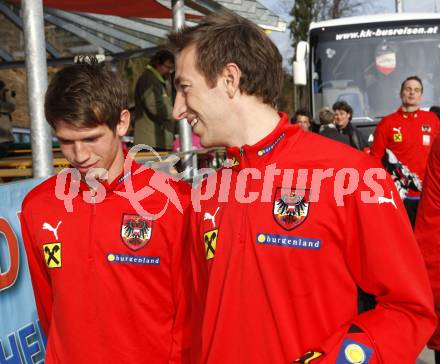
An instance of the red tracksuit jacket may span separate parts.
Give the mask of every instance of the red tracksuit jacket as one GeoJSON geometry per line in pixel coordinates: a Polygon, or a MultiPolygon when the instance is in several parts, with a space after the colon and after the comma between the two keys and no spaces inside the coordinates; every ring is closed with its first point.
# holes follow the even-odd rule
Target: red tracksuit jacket
{"type": "MultiPolygon", "coordinates": [[[[31,191],[23,202],[21,218],[23,234],[40,321],[48,339],[46,351],[46,364],[91,363],[187,363],[189,333],[185,329],[186,318],[189,276],[185,272],[184,257],[183,222],[183,216],[171,202],[164,215],[155,221],[143,218],[126,197],[117,194],[126,191],[125,183],[130,180],[136,192],[148,184],[154,173],[149,169],[137,174],[140,166],[134,163],[131,175],[117,179],[110,185],[105,185],[105,198],[99,203],[88,203],[83,200],[83,194],[89,190],[82,182],[77,195],[72,201],[72,212],[67,212],[64,201],[56,197],[67,193],[68,188],[55,191],[57,176],[50,178],[31,191]]],[[[140,202],[147,213],[157,213],[166,205],[167,197],[157,191],[140,202]]],[[[180,198],[183,208],[187,209],[189,188],[185,183],[171,183],[180,198]]],[[[74,191],[74,186],[68,182],[67,187],[74,191]]]]}
{"type": "MultiPolygon", "coordinates": [[[[390,149],[396,156],[399,161],[408,167],[411,171],[416,173],[423,182],[427,160],[432,143],[440,128],[440,122],[434,113],[421,110],[417,110],[416,112],[408,113],[399,108],[396,112],[384,117],[377,126],[374,135],[374,140],[371,146],[371,153],[381,159],[385,152],[385,148],[390,149]]],[[[408,197],[415,197],[420,196],[420,192],[409,190],[408,197]]]]}
{"type": "Polygon", "coordinates": [[[255,145],[228,149],[232,168],[225,168],[205,180],[200,191],[200,211],[196,199],[192,199],[197,211],[193,217],[193,268],[194,285],[193,320],[195,333],[200,329],[201,335],[194,335],[194,363],[213,364],[287,364],[296,361],[306,363],[350,363],[413,364],[434,328],[435,320],[429,283],[421,254],[414,238],[402,204],[392,182],[374,158],[341,144],[289,124],[283,113],[280,123],[272,133],[255,145]],[[357,286],[376,296],[377,308],[358,315],[357,286]],[[351,189],[348,179],[356,180],[356,174],[360,175],[358,187],[342,196],[341,187],[351,189]],[[329,174],[320,184],[310,177],[329,174]],[[375,182],[370,182],[371,172],[380,173],[384,179],[373,178],[375,182]],[[274,165],[283,172],[275,172],[274,165]]]}
{"type": "MultiPolygon", "coordinates": [[[[437,136],[433,144],[428,161],[424,183],[424,187],[416,221],[415,234],[423,255],[430,279],[434,295],[435,305],[437,315],[440,315],[440,136],[437,136]]],[[[440,324],[438,321],[436,331],[428,343],[429,347],[436,350],[440,350],[440,324]]]]}

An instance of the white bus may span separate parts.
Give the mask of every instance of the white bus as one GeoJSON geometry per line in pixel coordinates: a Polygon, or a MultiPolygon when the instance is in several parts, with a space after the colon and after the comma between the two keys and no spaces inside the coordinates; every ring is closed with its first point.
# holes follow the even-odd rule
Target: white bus
{"type": "Polygon", "coordinates": [[[400,104],[399,94],[401,82],[408,76],[417,75],[422,79],[424,86],[422,108],[428,108],[433,105],[440,105],[440,14],[432,13],[397,13],[380,15],[351,17],[311,23],[308,42],[300,42],[297,47],[294,65],[294,74],[295,84],[308,85],[312,114],[316,118],[321,106],[332,106],[335,101],[346,100],[354,109],[353,120],[355,124],[368,127],[367,135],[371,141],[371,133],[374,125],[384,116],[396,110],[400,104]]]}

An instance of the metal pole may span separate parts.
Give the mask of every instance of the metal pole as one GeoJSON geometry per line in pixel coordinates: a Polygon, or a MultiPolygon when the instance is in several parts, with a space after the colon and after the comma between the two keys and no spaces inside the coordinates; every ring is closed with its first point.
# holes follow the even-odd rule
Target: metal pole
{"type": "MultiPolygon", "coordinates": [[[[184,120],[179,120],[179,128],[180,150],[181,152],[185,152],[193,150],[192,141],[192,129],[185,118],[184,120]]],[[[175,32],[185,25],[184,0],[172,0],[173,20],[173,28],[175,32]]],[[[197,169],[197,156],[195,153],[193,156],[189,155],[185,155],[182,159],[182,163],[184,171],[182,176],[186,179],[193,178],[197,169]]]]}
{"type": "Polygon", "coordinates": [[[403,11],[403,0],[397,0],[395,1],[396,7],[396,12],[398,13],[402,13],[403,11]]]}
{"type": "Polygon", "coordinates": [[[45,41],[42,0],[22,0],[23,22],[23,28],[25,44],[25,59],[27,74],[28,102],[29,108],[29,116],[31,131],[32,163],[34,177],[45,177],[53,174],[53,161],[51,135],[51,129],[44,116],[44,96],[47,86],[47,70],[45,41]]]}
{"type": "Polygon", "coordinates": [[[173,23],[173,30],[176,31],[183,27],[185,24],[184,4],[184,0],[172,0],[173,23]]]}

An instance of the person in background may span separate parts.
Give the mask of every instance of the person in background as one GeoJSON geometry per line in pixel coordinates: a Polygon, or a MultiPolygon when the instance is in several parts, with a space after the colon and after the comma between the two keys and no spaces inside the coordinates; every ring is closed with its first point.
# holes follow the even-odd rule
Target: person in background
{"type": "Polygon", "coordinates": [[[335,124],[341,134],[348,136],[351,146],[359,150],[364,150],[368,145],[361,133],[358,130],[351,122],[353,114],[353,109],[347,102],[343,101],[338,101],[333,104],[333,110],[335,113],[335,124]]]}
{"type": "MultiPolygon", "coordinates": [[[[417,215],[415,229],[415,235],[423,255],[433,291],[436,313],[440,317],[440,135],[438,135],[434,141],[430,152],[426,168],[426,173],[424,177],[424,184],[420,204],[417,215]]],[[[437,322],[437,327],[427,346],[435,351],[435,363],[440,364],[440,319],[437,322]]]]}
{"type": "Polygon", "coordinates": [[[323,107],[319,113],[319,119],[320,125],[319,134],[328,138],[350,145],[350,141],[348,136],[343,134],[339,133],[334,122],[334,118],[335,116],[332,110],[328,107],[323,107]]]}
{"type": "Polygon", "coordinates": [[[440,106],[435,106],[435,105],[430,107],[429,111],[435,113],[438,119],[440,120],[440,106]]]}
{"type": "Polygon", "coordinates": [[[137,81],[135,89],[135,111],[134,144],[145,144],[160,150],[171,150],[174,136],[176,132],[176,124],[171,120],[172,104],[171,91],[171,86],[168,81],[172,72],[174,71],[174,56],[169,50],[159,50],[152,58],[146,69],[137,81]]]}
{"type": "Polygon", "coordinates": [[[64,68],[54,75],[47,89],[45,100],[45,115],[60,143],[61,151],[72,167],[67,173],[51,177],[32,190],[23,201],[21,217],[22,230],[40,323],[47,337],[45,364],[63,363],[68,364],[109,363],[188,364],[189,340],[187,321],[190,273],[185,255],[187,250],[183,237],[189,199],[189,187],[186,183],[167,180],[168,176],[142,166],[123,153],[121,140],[129,128],[130,118],[126,85],[109,66],[89,56],[89,61],[64,68]],[[180,201],[180,209],[174,204],[168,204],[168,196],[156,189],[149,192],[144,189],[159,180],[167,181],[180,201]],[[141,190],[147,192],[133,204],[131,197],[141,190]]]}
{"type": "MultiPolygon", "coordinates": [[[[403,81],[400,89],[401,107],[395,112],[384,117],[377,126],[374,134],[374,138],[371,148],[371,154],[381,160],[388,149],[393,153],[399,162],[407,167],[409,173],[414,173],[423,182],[427,160],[432,143],[440,128],[440,121],[434,113],[421,110],[420,105],[423,93],[423,84],[421,79],[417,76],[410,76],[403,81]]],[[[409,218],[413,227],[416,219],[418,205],[420,198],[420,191],[413,189],[409,189],[404,202],[409,218]]]]}
{"type": "Polygon", "coordinates": [[[295,112],[294,116],[291,120],[292,124],[299,124],[302,129],[306,131],[311,131],[312,125],[312,119],[310,113],[305,109],[300,109],[295,112]]]}
{"type": "Polygon", "coordinates": [[[276,108],[283,84],[282,56],[265,32],[254,23],[231,12],[217,12],[202,19],[193,27],[185,26],[169,35],[169,45],[176,53],[176,97],[173,112],[174,120],[187,119],[205,147],[226,146],[228,162],[223,169],[209,175],[194,192],[196,210],[192,216],[191,252],[194,282],[193,300],[191,306],[193,318],[193,363],[214,364],[360,363],[369,364],[414,363],[432,332],[436,321],[428,278],[420,252],[392,181],[376,160],[368,155],[290,124],[287,115],[276,108]],[[338,192],[345,183],[344,171],[356,171],[360,183],[337,204],[338,192]],[[358,314],[358,287],[378,298],[374,309],[358,314]],[[315,171],[322,177],[318,186],[310,181],[315,171]],[[371,171],[383,177],[370,181],[371,171]],[[366,185],[371,182],[375,187],[375,193],[366,185]]]}
{"type": "Polygon", "coordinates": [[[15,96],[15,92],[10,90],[6,88],[6,84],[0,79],[0,157],[6,156],[14,140],[12,132],[12,118],[11,114],[15,109],[15,104],[12,100],[15,96]]]}

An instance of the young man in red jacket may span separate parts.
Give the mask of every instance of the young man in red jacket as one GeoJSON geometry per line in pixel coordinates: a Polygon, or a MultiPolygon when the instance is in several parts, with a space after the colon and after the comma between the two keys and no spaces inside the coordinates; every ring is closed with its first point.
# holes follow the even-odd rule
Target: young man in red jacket
{"type": "MultiPolygon", "coordinates": [[[[436,313],[440,315],[440,134],[433,143],[427,164],[423,190],[416,222],[415,231],[416,238],[422,252],[431,282],[434,298],[436,313]]],[[[440,322],[438,322],[436,330],[428,343],[428,347],[435,350],[435,363],[440,364],[440,322]]]]}
{"type": "MultiPolygon", "coordinates": [[[[399,161],[405,165],[423,181],[428,155],[433,141],[440,129],[440,122],[434,113],[425,111],[419,109],[423,92],[423,87],[422,80],[416,76],[411,76],[404,80],[401,85],[400,95],[402,103],[401,107],[395,112],[383,118],[377,126],[374,135],[374,140],[371,146],[371,154],[380,159],[384,156],[385,150],[387,148],[392,151],[399,161]]],[[[420,199],[420,192],[409,189],[407,197],[403,200],[412,225],[414,226],[416,217],[418,204],[420,199]]]]}
{"type": "Polygon", "coordinates": [[[175,119],[186,118],[204,146],[227,146],[228,166],[207,178],[193,200],[195,211],[192,255],[194,284],[193,321],[195,330],[193,338],[193,363],[214,364],[360,363],[413,364],[433,330],[435,323],[430,287],[423,261],[401,203],[391,180],[374,159],[347,146],[304,131],[297,125],[290,125],[287,116],[276,109],[282,86],[282,57],[264,32],[251,22],[231,13],[222,13],[207,17],[194,27],[186,27],[169,36],[171,47],[177,52],[175,81],[177,93],[173,114],[175,119]],[[375,296],[377,304],[374,309],[358,314],[357,288],[375,296]]]}
{"type": "Polygon", "coordinates": [[[187,299],[188,293],[186,283],[191,281],[183,263],[186,248],[182,237],[184,224],[183,214],[189,204],[189,188],[182,182],[172,182],[164,175],[141,166],[124,154],[121,141],[130,124],[126,86],[107,64],[93,62],[69,66],[55,74],[46,92],[45,115],[59,140],[61,149],[72,168],[43,182],[29,193],[23,203],[21,218],[23,234],[40,322],[48,338],[45,363],[68,363],[188,363],[187,299]],[[169,196],[158,191],[169,183],[178,196],[175,204],[169,203],[169,196]]]}

